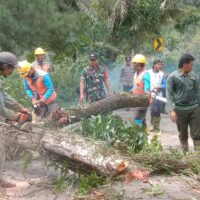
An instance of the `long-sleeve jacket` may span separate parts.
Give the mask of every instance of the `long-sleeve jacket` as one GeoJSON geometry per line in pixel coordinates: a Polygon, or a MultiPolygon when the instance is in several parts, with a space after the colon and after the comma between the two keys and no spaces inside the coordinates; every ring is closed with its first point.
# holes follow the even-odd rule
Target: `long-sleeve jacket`
{"type": "MultiPolygon", "coordinates": [[[[53,84],[49,75],[49,74],[41,70],[38,70],[36,74],[36,71],[35,74],[33,78],[32,79],[33,82],[40,77],[42,77],[42,82],[46,90],[45,93],[44,93],[42,98],[45,98],[43,99],[48,100],[51,96],[53,94],[54,90],[53,84]]],[[[23,79],[23,83],[26,93],[27,96],[32,99],[33,98],[35,98],[34,93],[29,86],[26,79],[23,79]]]]}
{"type": "Polygon", "coordinates": [[[22,110],[23,108],[23,106],[19,104],[4,91],[2,82],[0,79],[0,115],[5,118],[8,119],[12,120],[15,116],[15,113],[12,111],[18,112],[22,110]]]}
{"type": "Polygon", "coordinates": [[[150,90],[150,78],[149,73],[146,72],[144,75],[142,80],[143,80],[144,85],[144,89],[145,93],[148,93],[150,90]]]}
{"type": "Polygon", "coordinates": [[[170,74],[167,80],[167,91],[166,89],[167,100],[171,110],[175,109],[182,110],[189,110],[199,106],[200,104],[200,98],[199,81],[198,77],[192,72],[188,73],[189,74],[184,74],[179,70],[177,70],[170,74]]]}
{"type": "Polygon", "coordinates": [[[150,76],[148,72],[146,71],[140,72],[142,73],[137,74],[137,70],[134,75],[133,82],[133,88],[132,90],[133,94],[141,94],[148,93],[150,90],[150,76]]]}

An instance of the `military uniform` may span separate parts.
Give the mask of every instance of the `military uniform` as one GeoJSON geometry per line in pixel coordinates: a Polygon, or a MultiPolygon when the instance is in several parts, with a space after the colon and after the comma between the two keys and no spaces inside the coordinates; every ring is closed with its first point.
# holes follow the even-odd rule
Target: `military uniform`
{"type": "Polygon", "coordinates": [[[128,92],[132,89],[133,85],[133,78],[135,70],[134,69],[132,66],[127,66],[125,63],[122,67],[120,77],[120,81],[123,86],[123,91],[128,92]]]}
{"type": "Polygon", "coordinates": [[[98,66],[93,67],[87,66],[83,71],[81,75],[81,79],[85,81],[85,85],[86,101],[92,102],[100,100],[104,98],[105,98],[106,95],[104,87],[104,79],[108,77],[107,76],[105,69],[100,66],[96,65],[98,66]]]}

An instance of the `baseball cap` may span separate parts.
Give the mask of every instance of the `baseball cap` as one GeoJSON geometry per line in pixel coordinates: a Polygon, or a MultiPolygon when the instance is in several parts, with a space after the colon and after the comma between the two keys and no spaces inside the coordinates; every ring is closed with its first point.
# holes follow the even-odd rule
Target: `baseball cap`
{"type": "Polygon", "coordinates": [[[90,53],[89,55],[89,59],[94,60],[98,59],[97,58],[97,55],[94,53],[90,53]]]}
{"type": "Polygon", "coordinates": [[[17,59],[15,55],[10,52],[1,52],[0,55],[0,61],[1,63],[10,65],[14,67],[17,67],[18,65],[17,59]]]}
{"type": "Polygon", "coordinates": [[[131,61],[131,57],[130,56],[126,56],[125,59],[125,61],[131,61]]]}
{"type": "Polygon", "coordinates": [[[162,64],[164,62],[162,60],[158,59],[157,59],[153,61],[153,65],[155,65],[159,63],[162,64]]]}

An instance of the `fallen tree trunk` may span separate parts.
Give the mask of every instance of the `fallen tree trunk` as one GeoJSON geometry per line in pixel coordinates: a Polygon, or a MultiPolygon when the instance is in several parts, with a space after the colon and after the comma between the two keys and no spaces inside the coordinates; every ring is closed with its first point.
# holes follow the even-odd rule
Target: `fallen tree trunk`
{"type": "MultiPolygon", "coordinates": [[[[29,123],[31,130],[28,131],[17,129],[14,127],[4,123],[0,123],[0,132],[3,133],[7,141],[21,146],[32,150],[41,152],[50,155],[51,157],[55,157],[59,159],[57,160],[67,161],[68,168],[74,171],[83,172],[88,174],[95,170],[97,174],[105,176],[109,176],[117,173],[112,167],[112,163],[118,160],[123,160],[122,156],[116,152],[113,148],[109,147],[103,142],[95,141],[84,137],[78,134],[72,134],[69,132],[63,132],[60,130],[50,130],[50,126],[47,127],[49,128],[39,127],[36,125],[29,123]]],[[[81,120],[81,118],[87,118],[92,115],[96,115],[104,113],[118,109],[126,107],[144,107],[148,105],[148,97],[145,95],[140,95],[136,96],[125,94],[119,95],[112,95],[100,101],[90,104],[86,107],[78,109],[73,110],[69,110],[63,113],[69,117],[68,123],[73,123],[81,120]]]]}
{"type": "Polygon", "coordinates": [[[113,170],[110,166],[112,162],[123,159],[121,155],[114,149],[107,146],[104,142],[96,141],[84,137],[78,134],[62,132],[63,131],[57,131],[55,132],[45,128],[41,128],[36,126],[37,125],[32,125],[32,131],[22,130],[17,129],[9,124],[0,123],[0,131],[3,135],[5,139],[8,143],[16,144],[28,149],[40,152],[41,153],[56,158],[57,161],[66,161],[68,168],[74,171],[85,174],[89,174],[94,171],[99,175],[106,176],[114,175],[118,172],[113,170]]]}
{"type": "Polygon", "coordinates": [[[176,159],[172,156],[162,151],[158,157],[149,155],[143,155],[138,154],[130,158],[125,159],[116,149],[109,147],[103,142],[93,140],[74,133],[50,130],[46,128],[40,127],[35,126],[37,125],[32,125],[32,130],[30,131],[17,129],[11,125],[0,122],[0,132],[4,138],[8,143],[19,145],[25,148],[40,152],[43,156],[47,155],[56,162],[67,163],[67,167],[73,171],[84,174],[89,174],[95,171],[98,175],[107,176],[112,176],[117,175],[119,171],[114,170],[111,166],[117,161],[121,160],[128,164],[129,161],[129,168],[126,170],[133,170],[138,167],[135,163],[135,161],[139,163],[145,163],[148,165],[153,166],[152,172],[161,173],[166,171],[166,166],[173,171],[179,172],[185,169],[190,169],[195,167],[198,171],[199,161],[199,154],[195,154],[182,159],[176,159]]]}
{"type": "Polygon", "coordinates": [[[90,104],[85,107],[76,109],[67,110],[62,113],[61,112],[61,116],[65,115],[68,117],[68,121],[63,124],[64,125],[77,122],[81,120],[81,118],[87,118],[93,115],[103,114],[109,112],[119,109],[123,108],[142,107],[147,107],[149,103],[148,96],[146,95],[142,95],[122,94],[115,94],[107,97],[106,98],[96,102],[90,104]]]}

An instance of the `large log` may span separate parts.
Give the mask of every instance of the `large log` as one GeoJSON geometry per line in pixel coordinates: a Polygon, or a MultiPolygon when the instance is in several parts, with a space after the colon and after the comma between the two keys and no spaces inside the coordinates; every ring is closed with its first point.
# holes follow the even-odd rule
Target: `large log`
{"type": "Polygon", "coordinates": [[[112,162],[123,159],[121,155],[114,149],[107,146],[104,142],[96,141],[84,137],[78,134],[60,131],[53,131],[46,128],[42,128],[32,125],[32,130],[30,131],[17,129],[11,125],[0,122],[0,132],[4,137],[5,141],[9,143],[15,144],[34,151],[37,151],[43,154],[52,156],[58,160],[67,161],[68,168],[72,170],[80,173],[89,174],[94,171],[99,175],[106,176],[114,175],[118,173],[109,167],[112,162]]]}
{"type": "MultiPolygon", "coordinates": [[[[123,160],[122,156],[114,149],[108,146],[103,142],[95,141],[84,137],[78,134],[73,134],[68,131],[64,132],[59,129],[55,130],[50,130],[51,124],[48,124],[48,128],[39,127],[30,123],[25,125],[30,125],[31,130],[21,130],[9,125],[4,123],[0,123],[0,131],[9,142],[13,143],[32,150],[41,152],[57,158],[61,160],[67,160],[69,168],[74,171],[89,173],[94,170],[99,174],[106,176],[112,175],[116,173],[116,171],[113,171],[111,167],[111,163],[117,160],[123,160]]],[[[118,109],[126,107],[144,107],[148,105],[148,97],[145,95],[140,95],[136,96],[125,94],[119,95],[112,95],[104,99],[94,103],[90,104],[86,107],[77,109],[69,110],[64,114],[68,116],[69,120],[68,123],[73,123],[81,120],[81,118],[87,118],[92,115],[96,115],[104,113],[118,109]]],[[[52,123],[54,121],[49,121],[52,123]]]]}
{"type": "Polygon", "coordinates": [[[62,125],[66,125],[70,123],[74,123],[79,121],[83,118],[87,118],[93,115],[95,116],[99,114],[103,114],[109,112],[119,109],[123,108],[142,107],[147,107],[149,103],[148,96],[146,95],[135,95],[124,93],[126,94],[117,94],[111,95],[101,100],[87,105],[87,106],[75,109],[66,110],[64,113],[67,115],[69,120],[64,124],[62,125]]]}

